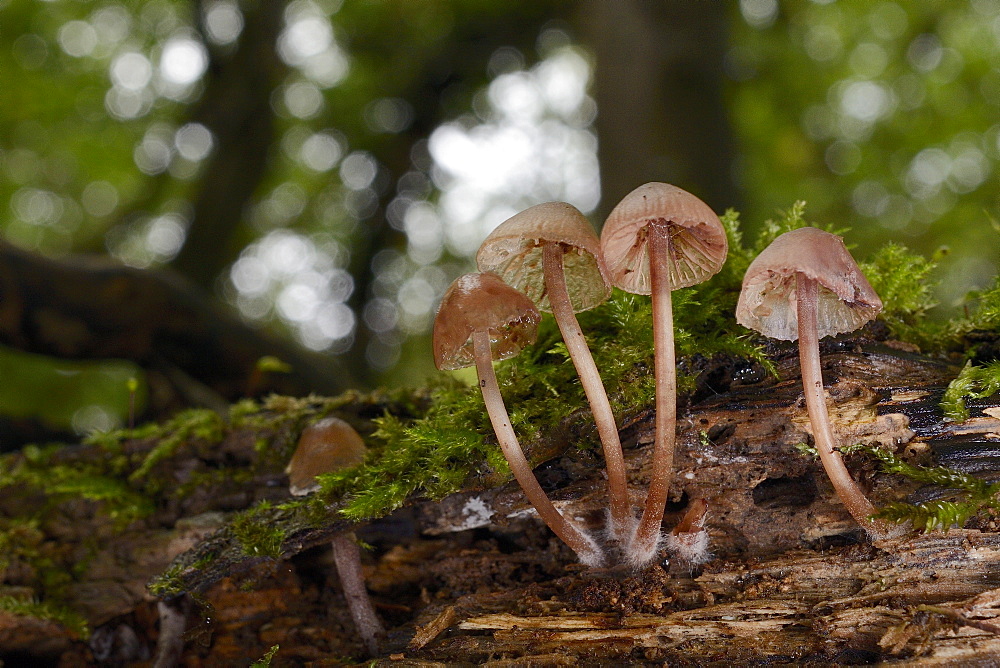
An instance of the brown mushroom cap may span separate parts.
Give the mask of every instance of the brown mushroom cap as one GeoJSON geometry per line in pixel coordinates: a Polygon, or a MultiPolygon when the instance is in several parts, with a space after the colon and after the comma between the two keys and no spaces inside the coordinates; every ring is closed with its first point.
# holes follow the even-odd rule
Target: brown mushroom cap
{"type": "Polygon", "coordinates": [[[571,304],[575,312],[585,311],[605,301],[612,294],[608,276],[600,251],[600,242],[591,224],[578,209],[564,202],[548,202],[528,208],[502,223],[485,239],[477,254],[477,263],[480,271],[494,272],[505,281],[528,296],[541,311],[551,311],[543,274],[543,243],[557,243],[564,247],[563,267],[571,304]]]}
{"type": "Polygon", "coordinates": [[[365,443],[356,430],[343,420],[335,417],[327,417],[303,429],[295,451],[286,469],[289,479],[290,492],[294,495],[298,496],[307,494],[318,489],[318,483],[314,480],[317,475],[355,466],[363,462],[366,450],[365,443]]]}
{"type": "Polygon", "coordinates": [[[797,339],[796,274],[800,273],[817,281],[819,290],[818,311],[818,334],[820,338],[855,330],[874,318],[882,309],[882,303],[839,236],[811,227],[804,227],[783,234],[776,239],[751,263],[746,273],[736,312],[736,321],[771,338],[793,341],[797,339]]]}
{"type": "Polygon", "coordinates": [[[728,247],[725,231],[720,220],[713,210],[699,198],[673,185],[653,182],[642,185],[624,198],[612,211],[604,225],[601,237],[602,252],[614,285],[630,293],[651,294],[650,260],[647,238],[649,225],[667,225],[673,253],[669,260],[668,279],[673,290],[697,284],[718,273],[726,259],[728,247]]]}
{"type": "Polygon", "coordinates": [[[435,364],[441,370],[456,369],[475,365],[471,335],[478,330],[489,330],[492,356],[495,360],[507,359],[535,341],[540,314],[532,301],[492,273],[470,273],[457,278],[445,293],[435,319],[433,331],[433,348],[435,364]]]}

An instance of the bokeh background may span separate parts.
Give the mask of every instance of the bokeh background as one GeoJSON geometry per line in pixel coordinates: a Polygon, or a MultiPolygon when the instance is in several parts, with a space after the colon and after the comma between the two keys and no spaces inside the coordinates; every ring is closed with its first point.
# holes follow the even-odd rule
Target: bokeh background
{"type": "MultiPolygon", "coordinates": [[[[439,296],[455,276],[470,269],[477,244],[503,219],[539,201],[568,200],[596,223],[631,189],[650,179],[674,183],[697,194],[719,212],[734,206],[749,233],[768,218],[804,199],[809,220],[843,227],[860,260],[889,239],[940,259],[937,318],[959,310],[967,292],[991,283],[997,271],[1000,139],[1000,0],[736,0],[289,0],[0,0],[0,230],[6,242],[48,258],[95,253],[139,269],[167,268],[238,313],[240,318],[340,362],[352,388],[417,384],[431,371],[428,335],[439,296]]],[[[143,366],[126,360],[66,361],[28,355],[11,347],[1,353],[0,413],[79,433],[121,426],[134,418],[146,392],[143,366]]]]}

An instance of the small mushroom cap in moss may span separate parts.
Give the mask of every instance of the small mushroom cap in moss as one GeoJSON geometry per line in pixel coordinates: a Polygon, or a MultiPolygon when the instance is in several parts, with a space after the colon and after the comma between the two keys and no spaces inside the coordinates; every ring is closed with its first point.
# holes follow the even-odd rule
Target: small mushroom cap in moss
{"type": "Polygon", "coordinates": [[[315,478],[319,475],[359,465],[363,462],[366,451],[366,445],[356,430],[343,420],[335,417],[327,417],[303,429],[295,451],[286,469],[289,479],[290,492],[297,496],[305,495],[319,489],[315,478]]]}
{"type": "Polygon", "coordinates": [[[667,226],[665,233],[669,236],[671,252],[668,262],[667,276],[672,290],[692,286],[707,280],[721,269],[728,253],[728,241],[720,219],[710,207],[691,193],[670,184],[654,182],[645,184],[631,192],[612,210],[603,227],[601,241],[603,256],[614,285],[630,293],[647,295],[651,293],[651,281],[648,237],[650,225],[667,226]]]}
{"type": "Polygon", "coordinates": [[[818,337],[823,337],[853,331],[875,318],[882,309],[882,302],[845,246],[841,237],[816,228],[804,227],[783,234],[774,240],[750,265],[746,273],[736,312],[737,322],[770,338],[792,341],[798,339],[798,322],[796,298],[796,273],[815,280],[819,285],[818,314],[818,337]]]}
{"type": "Polygon", "coordinates": [[[433,331],[433,348],[435,364],[439,370],[451,370],[475,365],[472,336],[475,331],[488,330],[492,357],[495,361],[515,356],[525,347],[534,343],[541,315],[531,300],[492,273],[470,273],[457,278],[445,293],[435,319],[433,331]]]}
{"type": "Polygon", "coordinates": [[[477,263],[480,271],[496,273],[505,281],[528,296],[543,311],[551,311],[543,271],[543,246],[554,242],[564,247],[563,270],[572,308],[576,312],[588,310],[605,301],[612,294],[608,273],[601,256],[600,241],[588,219],[576,208],[565,202],[548,202],[528,208],[500,224],[484,241],[477,254],[477,263]]]}

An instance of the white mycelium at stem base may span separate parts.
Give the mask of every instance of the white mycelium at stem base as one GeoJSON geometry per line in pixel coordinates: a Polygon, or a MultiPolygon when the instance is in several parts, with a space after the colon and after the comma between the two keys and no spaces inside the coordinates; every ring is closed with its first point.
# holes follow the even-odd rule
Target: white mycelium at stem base
{"type": "Polygon", "coordinates": [[[804,394],[816,447],[825,470],[838,496],[852,516],[868,533],[876,537],[889,536],[894,528],[887,523],[870,519],[875,509],[850,474],[837,450],[826,404],[819,351],[819,338],[854,331],[876,316],[882,310],[882,303],[839,237],[816,228],[806,227],[787,232],[776,239],[749,265],[735,314],[739,323],[772,338],[798,342],[804,394]]]}
{"type": "Polygon", "coordinates": [[[553,532],[576,553],[581,562],[590,566],[604,565],[604,553],[592,538],[559,513],[538,483],[513,430],[498,384],[493,366],[493,359],[504,359],[517,354],[521,348],[534,342],[540,314],[530,299],[505,283],[493,273],[465,274],[455,281],[445,294],[435,319],[433,339],[435,363],[439,369],[454,369],[475,365],[485,406],[502,451],[526,497],[553,532]]]}
{"type": "Polygon", "coordinates": [[[709,550],[709,537],[705,527],[708,511],[708,502],[703,499],[694,499],[690,504],[682,519],[666,537],[666,546],[673,557],[683,564],[692,567],[707,562],[711,557],[709,550]]]}
{"type": "Polygon", "coordinates": [[[662,519],[671,484],[676,433],[676,359],[673,325],[672,291],[705,281],[721,269],[728,251],[728,243],[720,219],[703,201],[679,188],[665,183],[647,183],[633,191],[616,206],[605,223],[601,237],[602,252],[614,285],[628,292],[651,295],[653,313],[654,367],[656,387],[655,410],[655,439],[649,484],[642,516],[634,537],[626,551],[627,560],[635,567],[644,566],[656,557],[660,543],[662,519]]]}

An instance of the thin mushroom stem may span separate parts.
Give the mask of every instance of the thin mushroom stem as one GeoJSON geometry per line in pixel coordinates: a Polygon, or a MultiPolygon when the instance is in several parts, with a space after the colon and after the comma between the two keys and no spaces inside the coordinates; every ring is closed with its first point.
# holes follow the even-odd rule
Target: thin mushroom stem
{"type": "Polygon", "coordinates": [[[334,560],[348,607],[356,628],[370,656],[377,656],[379,652],[379,639],[385,635],[385,631],[375,611],[365,586],[361,563],[360,550],[353,531],[335,535],[331,542],[334,560]]]}
{"type": "Polygon", "coordinates": [[[173,668],[180,665],[185,643],[184,634],[186,627],[186,618],[190,602],[190,597],[186,594],[170,600],[160,600],[157,605],[159,618],[159,635],[156,646],[156,651],[153,663],[153,668],[173,668]]]}
{"type": "Polygon", "coordinates": [[[676,417],[676,362],[672,310],[672,294],[667,265],[671,241],[663,226],[650,225],[648,237],[650,261],[651,294],[653,315],[655,393],[655,439],[649,486],[643,512],[629,558],[634,566],[642,566],[655,557],[661,536],[661,524],[671,483],[675,445],[676,417]]]}
{"type": "Polygon", "coordinates": [[[581,562],[589,566],[601,566],[604,561],[603,553],[593,540],[572,524],[557,510],[539,484],[526,458],[513,430],[498,384],[492,362],[489,333],[483,330],[472,333],[473,349],[481,390],[488,414],[502,450],[514,476],[529,501],[549,528],[568,546],[576,553],[581,562]]]}
{"type": "Polygon", "coordinates": [[[851,476],[844,463],[840,452],[835,449],[835,441],[828,414],[821,371],[818,330],[818,282],[798,272],[796,281],[799,352],[804,394],[808,413],[813,430],[815,445],[825,470],[839,498],[855,520],[869,533],[880,538],[891,534],[891,529],[886,523],[870,519],[876,510],[862,490],[851,476]]]}
{"type": "Polygon", "coordinates": [[[589,403],[603,448],[608,478],[611,530],[613,537],[623,543],[630,543],[634,522],[628,496],[625,464],[617,426],[604,385],[572,306],[566,285],[563,267],[563,249],[558,243],[545,243],[543,251],[543,271],[546,289],[554,316],[589,403]]]}

